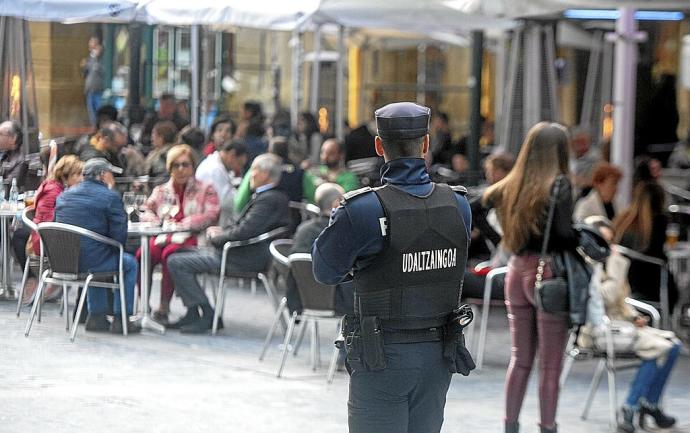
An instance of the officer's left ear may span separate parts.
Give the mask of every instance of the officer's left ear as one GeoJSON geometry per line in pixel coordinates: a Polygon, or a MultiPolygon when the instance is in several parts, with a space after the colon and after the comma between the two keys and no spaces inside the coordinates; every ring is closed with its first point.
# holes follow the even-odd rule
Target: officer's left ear
{"type": "Polygon", "coordinates": [[[375,150],[378,156],[384,157],[384,149],[383,147],[381,138],[377,135],[375,138],[375,150]]]}

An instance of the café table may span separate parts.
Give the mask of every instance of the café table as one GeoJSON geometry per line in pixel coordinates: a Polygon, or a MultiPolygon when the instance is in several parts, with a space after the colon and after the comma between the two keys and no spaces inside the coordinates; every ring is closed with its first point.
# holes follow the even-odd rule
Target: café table
{"type": "Polygon", "coordinates": [[[140,237],[141,243],[140,286],[141,297],[140,302],[140,308],[141,320],[140,324],[142,328],[152,330],[162,334],[166,331],[164,326],[154,321],[150,315],[149,308],[149,288],[150,259],[149,238],[163,234],[168,234],[185,231],[181,227],[173,225],[168,225],[160,226],[156,224],[144,222],[134,222],[128,224],[128,235],[140,237]]]}
{"type": "Polygon", "coordinates": [[[2,277],[0,285],[0,300],[16,300],[16,294],[14,290],[11,286],[11,278],[10,251],[9,242],[10,234],[9,227],[12,220],[17,216],[18,208],[2,207],[0,210],[0,233],[1,239],[0,248],[2,255],[2,277]]]}

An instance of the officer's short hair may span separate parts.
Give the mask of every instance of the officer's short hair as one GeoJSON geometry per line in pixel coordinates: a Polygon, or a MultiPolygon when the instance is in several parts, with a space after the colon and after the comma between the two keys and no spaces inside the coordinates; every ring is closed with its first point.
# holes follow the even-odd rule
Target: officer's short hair
{"type": "Polygon", "coordinates": [[[408,157],[417,157],[421,156],[421,147],[424,140],[424,136],[422,137],[407,139],[385,139],[381,138],[383,148],[390,159],[394,159],[408,157]]]}
{"type": "Polygon", "coordinates": [[[282,162],[280,158],[276,155],[268,153],[264,153],[256,157],[252,163],[252,168],[256,168],[262,171],[268,172],[269,178],[272,183],[277,183],[280,181],[282,174],[282,162]]]}

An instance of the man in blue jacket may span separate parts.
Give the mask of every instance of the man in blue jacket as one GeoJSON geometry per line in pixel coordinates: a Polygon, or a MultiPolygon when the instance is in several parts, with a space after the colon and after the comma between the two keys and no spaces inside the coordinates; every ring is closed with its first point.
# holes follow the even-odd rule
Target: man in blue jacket
{"type": "Polygon", "coordinates": [[[352,278],[355,288],[355,315],[345,317],[344,330],[347,366],[351,376],[348,406],[349,429],[351,433],[431,433],[440,431],[447,392],[453,372],[468,374],[473,367],[461,337],[462,328],[456,325],[460,312],[458,306],[467,255],[472,215],[463,188],[431,183],[423,157],[429,150],[429,128],[430,108],[403,102],[390,104],[376,111],[377,135],[374,142],[376,153],[387,161],[381,169],[383,188],[365,188],[348,193],[332,215],[330,224],[316,240],[312,249],[313,268],[316,279],[330,285],[352,278]]]}
{"type": "MultiPolygon", "coordinates": [[[[84,180],[80,184],[68,189],[59,196],[56,204],[55,221],[81,227],[118,241],[124,245],[127,239],[127,217],[121,200],[118,194],[110,189],[114,186],[113,173],[120,174],[121,169],[112,165],[104,158],[92,158],[85,163],[83,169],[84,180]]],[[[82,238],[79,262],[79,272],[112,272],[118,269],[119,252],[116,248],[88,238],[82,238]]],[[[90,287],[87,296],[88,307],[86,331],[105,332],[109,330],[113,333],[119,334],[123,333],[121,321],[116,319],[110,324],[106,317],[108,306],[106,288],[90,287]]],[[[123,258],[126,310],[128,316],[133,315],[134,288],[136,283],[138,267],[136,260],[131,254],[125,253],[123,258]]],[[[116,318],[120,317],[121,308],[119,296],[114,296],[114,312],[116,318]]],[[[128,333],[139,332],[141,328],[129,320],[128,325],[128,333]]]]}

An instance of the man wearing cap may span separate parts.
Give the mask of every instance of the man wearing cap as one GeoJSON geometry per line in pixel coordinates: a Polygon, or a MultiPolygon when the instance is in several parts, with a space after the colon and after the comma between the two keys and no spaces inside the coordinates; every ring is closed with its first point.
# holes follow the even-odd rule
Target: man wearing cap
{"type": "MultiPolygon", "coordinates": [[[[127,219],[122,202],[118,194],[112,190],[114,183],[114,174],[121,174],[121,168],[115,167],[103,158],[92,158],[85,163],[83,169],[84,181],[68,189],[59,196],[56,204],[55,221],[81,227],[118,241],[124,245],[127,239],[127,219]]],[[[82,238],[79,262],[79,272],[109,272],[118,270],[119,251],[113,247],[87,238],[82,238]]],[[[91,287],[87,293],[88,315],[86,325],[86,331],[123,333],[121,321],[116,319],[110,324],[106,317],[109,307],[105,288],[91,287]]],[[[134,289],[137,277],[137,261],[131,254],[125,253],[123,259],[124,266],[126,310],[129,317],[133,314],[134,289]]],[[[114,316],[119,319],[121,309],[120,296],[114,296],[114,316]]],[[[128,333],[138,332],[141,328],[129,321],[128,333]]]]}
{"type": "Polygon", "coordinates": [[[376,111],[377,133],[374,144],[376,152],[386,160],[381,170],[383,187],[365,188],[348,193],[333,214],[329,225],[315,241],[312,251],[314,274],[321,283],[336,284],[352,278],[355,286],[355,315],[346,317],[343,328],[343,344],[347,351],[347,366],[351,376],[348,408],[350,433],[427,433],[440,431],[447,392],[453,371],[467,374],[474,366],[464,346],[459,318],[464,317],[458,307],[467,254],[472,214],[463,188],[431,183],[423,158],[429,149],[429,127],[430,109],[413,103],[401,102],[387,105],[376,111]]]}

